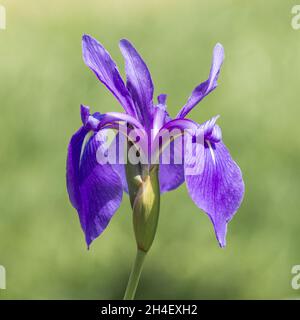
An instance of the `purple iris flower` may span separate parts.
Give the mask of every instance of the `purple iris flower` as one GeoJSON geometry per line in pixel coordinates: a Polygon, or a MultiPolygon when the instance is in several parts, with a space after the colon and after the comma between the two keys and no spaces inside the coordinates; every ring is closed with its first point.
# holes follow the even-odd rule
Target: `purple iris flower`
{"type": "MultiPolygon", "coordinates": [[[[158,96],[158,103],[154,105],[153,98],[154,86],[148,68],[136,50],[128,40],[120,40],[120,48],[125,61],[127,81],[123,82],[116,65],[109,54],[99,42],[90,36],[84,35],[82,41],[84,62],[94,72],[97,77],[112,93],[124,109],[125,113],[110,112],[105,114],[95,113],[91,115],[87,106],[81,106],[81,116],[83,124],[70,140],[67,159],[67,187],[71,203],[78,212],[81,225],[88,245],[103,232],[112,217],[121,204],[123,193],[128,191],[124,164],[102,163],[97,162],[97,152],[103,148],[107,128],[122,128],[117,126],[125,122],[123,127],[142,129],[147,132],[176,129],[182,130],[200,128],[204,131],[204,149],[202,157],[197,160],[204,167],[199,174],[187,175],[187,163],[178,164],[172,163],[159,165],[159,181],[160,193],[174,190],[185,181],[190,196],[196,205],[208,215],[213,224],[217,239],[221,247],[225,246],[227,225],[241,204],[244,192],[244,185],[240,168],[234,161],[222,140],[221,128],[216,124],[217,117],[200,124],[186,118],[191,110],[207,95],[217,87],[217,82],[224,55],[222,44],[217,44],[213,51],[212,63],[208,79],[195,88],[185,104],[173,120],[169,115],[166,108],[166,95],[162,94],[158,96]]],[[[174,157],[174,149],[170,157],[174,157]]]]}

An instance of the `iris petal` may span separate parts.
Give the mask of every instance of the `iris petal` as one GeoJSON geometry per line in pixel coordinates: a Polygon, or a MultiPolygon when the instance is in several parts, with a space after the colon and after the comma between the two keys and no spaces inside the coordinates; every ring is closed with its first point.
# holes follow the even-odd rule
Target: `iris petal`
{"type": "Polygon", "coordinates": [[[81,205],[81,200],[79,187],[80,183],[79,172],[79,166],[82,147],[87,131],[84,127],[81,127],[72,137],[69,144],[68,149],[66,169],[66,178],[67,188],[70,200],[74,208],[78,209],[81,205]]]}
{"type": "Polygon", "coordinates": [[[84,35],[82,41],[83,58],[86,65],[94,72],[97,77],[113,94],[123,107],[126,112],[134,117],[135,112],[132,100],[128,91],[120,75],[116,65],[109,54],[101,44],[95,39],[88,35],[84,35]]]}
{"type": "Polygon", "coordinates": [[[69,145],[67,161],[67,187],[71,203],[78,212],[81,225],[84,232],[87,245],[89,246],[93,240],[99,236],[104,231],[113,215],[120,205],[122,198],[122,186],[119,175],[115,172],[109,164],[99,165],[95,153],[105,151],[101,149],[101,142],[96,140],[96,133],[91,137],[84,148],[83,154],[82,151],[83,143],[87,133],[86,129],[82,127],[72,137],[69,145]]]}
{"type": "Polygon", "coordinates": [[[118,132],[116,136],[112,142],[109,148],[116,151],[117,159],[116,163],[112,165],[113,170],[118,174],[122,183],[123,189],[127,194],[128,192],[128,186],[126,177],[126,173],[125,162],[126,164],[125,157],[125,145],[127,141],[126,137],[122,134],[118,132]]]}
{"type": "Polygon", "coordinates": [[[210,142],[206,142],[204,152],[204,165],[203,171],[197,175],[187,175],[186,178],[187,189],[192,199],[198,207],[207,213],[213,223],[217,239],[221,247],[226,246],[226,237],[227,225],[239,207],[241,203],[244,193],[244,184],[241,171],[237,164],[234,161],[225,145],[221,142],[216,143],[210,142]]]}
{"type": "Polygon", "coordinates": [[[150,73],[145,63],[139,54],[129,41],[125,39],[120,41],[120,49],[123,56],[125,60],[125,66],[127,78],[127,87],[135,104],[140,121],[149,129],[151,124],[153,109],[153,84],[150,73]]]}
{"type": "MultiPolygon", "coordinates": [[[[185,178],[184,173],[183,154],[182,150],[184,150],[178,146],[181,141],[181,136],[175,140],[177,141],[172,141],[169,146],[170,150],[168,154],[170,158],[170,164],[166,164],[160,163],[159,170],[159,175],[160,189],[161,193],[162,193],[177,189],[184,182],[185,178]],[[176,163],[175,159],[177,154],[183,162],[181,163],[176,163]]],[[[167,148],[162,153],[162,158],[164,158],[167,148]]]]}
{"type": "Polygon", "coordinates": [[[196,87],[193,91],[187,102],[180,111],[177,116],[177,118],[184,118],[202,99],[217,87],[217,82],[221,66],[223,62],[224,56],[224,50],[221,44],[217,44],[214,49],[213,54],[212,63],[209,78],[205,81],[196,87]]]}

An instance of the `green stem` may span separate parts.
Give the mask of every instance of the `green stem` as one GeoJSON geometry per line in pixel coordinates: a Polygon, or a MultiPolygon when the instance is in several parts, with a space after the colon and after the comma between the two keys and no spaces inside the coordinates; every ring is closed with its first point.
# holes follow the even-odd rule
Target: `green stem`
{"type": "Polygon", "coordinates": [[[146,256],[146,252],[143,251],[139,249],[138,248],[136,256],[129,279],[125,293],[124,298],[124,300],[133,300],[135,296],[135,294],[139,281],[142,270],[144,260],[146,256]]]}

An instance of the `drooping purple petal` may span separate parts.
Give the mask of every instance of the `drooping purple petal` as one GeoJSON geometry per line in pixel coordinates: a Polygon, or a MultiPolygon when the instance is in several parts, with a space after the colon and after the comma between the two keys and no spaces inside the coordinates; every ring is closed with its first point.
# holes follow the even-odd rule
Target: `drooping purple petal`
{"type": "Polygon", "coordinates": [[[124,39],[120,41],[120,49],[125,61],[125,66],[127,78],[127,87],[135,104],[139,119],[144,124],[146,128],[150,128],[153,110],[153,84],[150,73],[145,63],[141,57],[136,50],[128,40],[124,39]]]}
{"type": "Polygon", "coordinates": [[[127,113],[133,116],[136,115],[133,103],[129,93],[120,75],[116,65],[109,54],[101,44],[95,39],[88,35],[84,35],[82,41],[83,58],[86,65],[94,72],[97,77],[113,94],[123,107],[127,113]]]}
{"type": "Polygon", "coordinates": [[[72,137],[69,145],[67,163],[67,188],[72,205],[77,209],[81,225],[84,232],[88,247],[93,240],[101,234],[108,224],[111,218],[120,205],[122,198],[122,186],[119,175],[115,172],[109,164],[102,165],[97,163],[96,152],[101,152],[101,143],[95,139],[96,133],[91,137],[85,146],[82,153],[83,144],[87,131],[83,126],[72,137]]]}
{"type": "Polygon", "coordinates": [[[200,175],[187,175],[186,180],[188,191],[192,199],[198,207],[207,213],[213,223],[217,239],[221,247],[226,246],[226,238],[227,224],[231,219],[241,204],[244,192],[244,185],[241,170],[231,157],[229,152],[226,147],[221,141],[216,143],[205,141],[204,158],[199,161],[204,161],[204,169],[200,175]]]}
{"type": "Polygon", "coordinates": [[[163,193],[171,191],[176,189],[181,185],[183,184],[185,180],[184,171],[184,166],[179,164],[169,165],[167,165],[161,164],[159,170],[159,174],[160,192],[163,193]]]}
{"type": "Polygon", "coordinates": [[[162,193],[177,189],[185,180],[184,171],[184,163],[183,150],[182,137],[177,137],[176,140],[172,141],[166,149],[162,152],[161,159],[170,158],[169,164],[160,163],[159,169],[159,173],[160,191],[162,193]],[[176,161],[176,157],[177,157],[179,161],[176,161]]]}
{"type": "Polygon", "coordinates": [[[109,148],[117,153],[116,154],[116,163],[112,165],[113,170],[118,174],[122,183],[123,189],[127,194],[128,192],[128,186],[126,176],[125,162],[126,164],[125,157],[125,145],[127,142],[126,137],[121,133],[119,131],[113,140],[109,148]]]}
{"type": "Polygon", "coordinates": [[[66,178],[67,188],[70,200],[74,208],[79,209],[81,205],[81,199],[79,185],[80,185],[79,166],[81,154],[82,147],[87,131],[84,127],[81,127],[72,137],[69,144],[68,149],[66,168],[66,178]]]}
{"type": "Polygon", "coordinates": [[[193,91],[187,102],[180,111],[177,116],[177,118],[184,118],[202,99],[217,87],[217,82],[221,66],[223,62],[224,56],[224,50],[221,44],[218,43],[215,47],[213,52],[212,65],[210,71],[209,78],[204,82],[197,86],[193,91]]]}

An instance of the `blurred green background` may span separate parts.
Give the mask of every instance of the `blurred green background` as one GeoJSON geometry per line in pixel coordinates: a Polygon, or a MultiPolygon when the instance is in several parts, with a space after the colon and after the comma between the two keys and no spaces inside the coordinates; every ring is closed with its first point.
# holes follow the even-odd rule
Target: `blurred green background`
{"type": "Polygon", "coordinates": [[[300,31],[292,30],[291,23],[293,1],[253,1],[249,2],[233,0],[142,1],[136,0],[84,1],[2,0],[7,12],[7,29],[0,31],[0,99],[1,106],[0,123],[1,169],[0,192],[0,262],[7,270],[7,290],[0,290],[0,299],[65,299],[122,299],[135,252],[130,206],[127,196],[106,230],[87,252],[76,212],[69,203],[65,185],[65,165],[67,144],[73,132],[80,126],[79,105],[83,103],[91,106],[93,111],[122,111],[120,106],[83,63],[81,55],[81,37],[84,32],[93,35],[107,48],[123,72],[123,61],[118,48],[118,40],[125,37],[133,42],[149,66],[155,85],[155,93],[169,93],[168,108],[174,117],[196,84],[205,80],[209,72],[212,50],[216,42],[221,42],[225,49],[226,58],[221,72],[218,89],[201,102],[191,115],[199,123],[219,113],[225,143],[242,169],[246,186],[245,199],[239,211],[229,226],[226,249],[219,249],[210,220],[197,208],[189,197],[184,185],[177,190],[163,196],[160,220],[156,238],[145,265],[137,295],[138,299],[199,299],[208,298],[227,299],[300,298],[300,292],[291,288],[291,267],[300,263],[300,171],[299,86],[300,56],[300,31]]]}

